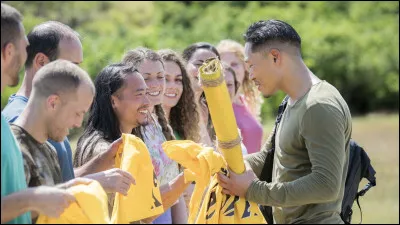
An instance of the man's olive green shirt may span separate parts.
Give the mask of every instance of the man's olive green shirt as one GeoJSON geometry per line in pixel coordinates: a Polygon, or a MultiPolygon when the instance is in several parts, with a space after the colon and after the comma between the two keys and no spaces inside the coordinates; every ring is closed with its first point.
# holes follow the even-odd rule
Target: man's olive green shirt
{"type": "MultiPolygon", "coordinates": [[[[247,199],[262,205],[273,206],[273,215],[276,223],[343,223],[340,217],[341,205],[343,197],[349,157],[349,143],[352,131],[352,124],[350,111],[345,101],[335,87],[324,81],[313,85],[309,91],[293,105],[288,104],[278,128],[275,139],[275,152],[272,179],[271,183],[264,182],[257,179],[252,182],[246,194],[247,199]]],[[[266,154],[266,149],[270,148],[271,135],[264,149],[260,152],[248,155],[244,158],[259,178],[265,162],[266,154]]]]}

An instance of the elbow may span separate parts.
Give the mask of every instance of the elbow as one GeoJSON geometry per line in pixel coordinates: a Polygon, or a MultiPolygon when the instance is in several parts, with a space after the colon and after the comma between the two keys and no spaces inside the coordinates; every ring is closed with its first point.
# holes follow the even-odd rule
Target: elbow
{"type": "Polygon", "coordinates": [[[340,187],[339,187],[336,185],[333,186],[325,189],[326,190],[326,194],[324,198],[325,201],[327,202],[331,202],[337,200],[338,197],[340,192],[340,187]]]}
{"type": "MultiPolygon", "coordinates": [[[[321,189],[324,191],[322,191],[321,200],[323,202],[329,202],[336,201],[340,193],[341,186],[340,185],[341,182],[337,181],[338,182],[327,181],[325,181],[321,183],[322,185],[321,189]]],[[[327,180],[329,180],[328,178],[327,180]]]]}

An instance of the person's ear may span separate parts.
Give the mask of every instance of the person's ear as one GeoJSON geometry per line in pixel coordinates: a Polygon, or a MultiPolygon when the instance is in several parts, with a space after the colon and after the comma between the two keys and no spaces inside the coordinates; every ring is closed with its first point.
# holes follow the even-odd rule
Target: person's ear
{"type": "Polygon", "coordinates": [[[281,55],[279,50],[277,49],[271,49],[270,54],[271,55],[273,60],[275,64],[280,64],[281,59],[281,55]]]}
{"type": "Polygon", "coordinates": [[[110,98],[111,104],[113,109],[116,109],[118,106],[118,97],[113,95],[111,95],[111,100],[110,98]]]}
{"type": "Polygon", "coordinates": [[[46,105],[48,109],[53,110],[51,111],[57,110],[61,103],[61,100],[59,96],[55,94],[51,95],[47,98],[46,105]]]}
{"type": "Polygon", "coordinates": [[[36,54],[33,60],[33,65],[36,70],[37,70],[44,66],[45,65],[50,62],[49,58],[44,54],[40,52],[36,54]]]}
{"type": "Polygon", "coordinates": [[[5,63],[9,63],[7,62],[11,61],[15,54],[16,48],[16,46],[11,42],[10,42],[6,44],[4,48],[2,48],[1,55],[2,59],[5,63]]]}

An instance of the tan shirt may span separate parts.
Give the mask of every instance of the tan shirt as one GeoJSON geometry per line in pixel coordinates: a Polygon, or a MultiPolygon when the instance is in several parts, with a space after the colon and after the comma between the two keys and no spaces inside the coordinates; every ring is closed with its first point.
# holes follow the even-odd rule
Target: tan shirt
{"type": "MultiPolygon", "coordinates": [[[[341,205],[343,197],[349,157],[349,143],[352,131],[351,114],[345,101],[335,87],[324,80],[311,87],[309,91],[293,105],[288,105],[284,113],[275,138],[276,143],[272,179],[271,183],[255,180],[248,189],[246,198],[259,204],[272,206],[275,223],[343,223],[340,217],[341,205]]],[[[265,148],[263,151],[249,155],[245,159],[259,177],[265,161],[266,153],[265,148]]]]}

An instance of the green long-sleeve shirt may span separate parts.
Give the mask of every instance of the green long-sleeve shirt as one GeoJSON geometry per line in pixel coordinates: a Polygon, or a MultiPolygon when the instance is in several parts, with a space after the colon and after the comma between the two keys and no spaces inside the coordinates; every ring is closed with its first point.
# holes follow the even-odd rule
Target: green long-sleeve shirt
{"type": "MultiPolygon", "coordinates": [[[[276,134],[275,144],[275,152],[272,179],[271,183],[264,182],[257,179],[252,182],[246,194],[246,198],[259,204],[272,206],[275,223],[343,223],[340,217],[341,205],[343,197],[349,157],[349,143],[352,131],[351,114],[345,101],[335,87],[324,81],[322,81],[312,86],[308,93],[292,105],[288,105],[284,113],[276,134]]],[[[266,150],[270,145],[270,137],[266,147],[263,151],[249,155],[245,159],[259,178],[265,162],[266,150]]]]}

